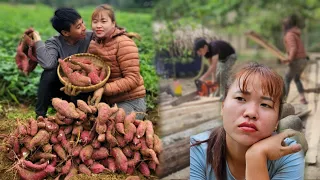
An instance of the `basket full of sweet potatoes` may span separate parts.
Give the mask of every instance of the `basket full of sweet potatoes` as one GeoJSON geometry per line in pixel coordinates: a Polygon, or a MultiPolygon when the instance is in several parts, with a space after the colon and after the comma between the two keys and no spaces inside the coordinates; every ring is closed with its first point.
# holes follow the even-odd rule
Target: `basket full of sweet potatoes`
{"type": "Polygon", "coordinates": [[[37,180],[51,177],[58,179],[68,179],[79,174],[85,174],[89,176],[101,173],[120,173],[130,175],[142,175],[146,177],[152,176],[158,169],[160,163],[158,157],[162,150],[162,146],[160,138],[154,132],[152,121],[146,120],[137,120],[135,111],[127,115],[123,109],[116,106],[112,107],[105,103],[100,103],[96,106],[89,105],[82,100],[78,100],[76,104],[57,98],[53,98],[52,103],[57,112],[55,115],[44,118],[40,116],[36,119],[29,119],[27,123],[22,123],[18,120],[17,127],[13,132],[5,136],[0,150],[5,151],[7,157],[14,162],[12,170],[16,170],[18,175],[23,179],[37,180]]]}
{"type": "Polygon", "coordinates": [[[109,78],[110,74],[110,65],[100,57],[93,54],[87,53],[78,53],[80,54],[75,54],[65,58],[66,59],[58,59],[59,63],[57,71],[60,81],[65,85],[70,82],[72,86],[75,90],[79,90],[82,92],[91,92],[102,87],[106,83],[109,78]]]}

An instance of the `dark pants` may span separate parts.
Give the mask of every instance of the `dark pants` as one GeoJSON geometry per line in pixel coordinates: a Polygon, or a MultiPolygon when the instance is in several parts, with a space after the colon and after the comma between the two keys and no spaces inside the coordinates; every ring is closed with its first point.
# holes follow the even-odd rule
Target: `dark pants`
{"type": "Polygon", "coordinates": [[[57,73],[57,68],[49,70],[44,70],[41,75],[40,81],[37,94],[37,101],[35,111],[37,116],[46,116],[49,105],[51,105],[52,104],[51,99],[55,97],[58,97],[67,100],[71,99],[62,91],[60,91],[60,88],[64,86],[63,85],[59,80],[57,73]]]}
{"type": "Polygon", "coordinates": [[[304,92],[303,84],[301,82],[300,77],[303,71],[306,67],[308,62],[307,59],[303,58],[304,59],[296,59],[291,62],[285,76],[285,87],[286,97],[288,96],[290,88],[290,84],[293,78],[296,85],[297,89],[300,94],[304,92]]]}

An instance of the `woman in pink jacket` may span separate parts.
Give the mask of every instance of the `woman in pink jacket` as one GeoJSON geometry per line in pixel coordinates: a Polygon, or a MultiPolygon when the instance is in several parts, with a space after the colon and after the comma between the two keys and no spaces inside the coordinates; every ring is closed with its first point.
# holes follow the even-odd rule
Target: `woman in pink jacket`
{"type": "Polygon", "coordinates": [[[307,57],[305,49],[303,43],[301,39],[301,31],[299,27],[298,26],[298,17],[295,15],[291,15],[283,21],[284,39],[284,43],[286,51],[288,56],[287,59],[287,63],[289,63],[289,67],[286,73],[285,78],[285,88],[286,96],[288,96],[291,81],[293,78],[300,96],[300,102],[304,104],[308,103],[305,97],[304,92],[303,84],[301,82],[300,77],[307,64],[307,57]]]}

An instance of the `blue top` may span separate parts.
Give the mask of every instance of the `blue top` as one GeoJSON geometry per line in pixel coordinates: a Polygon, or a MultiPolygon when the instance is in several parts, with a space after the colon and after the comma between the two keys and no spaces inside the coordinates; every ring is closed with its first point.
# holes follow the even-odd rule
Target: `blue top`
{"type": "MultiPolygon", "coordinates": [[[[296,153],[287,155],[277,160],[270,161],[269,159],[267,162],[268,172],[270,179],[275,180],[304,180],[304,154],[302,150],[296,153]]],[[[206,169],[206,157],[207,143],[203,143],[197,146],[192,146],[190,149],[190,180],[216,180],[214,172],[210,165],[206,169]]],[[[211,131],[207,131],[190,137],[190,143],[193,144],[197,141],[202,141],[208,139],[210,135],[211,131]]],[[[231,173],[227,163],[227,180],[236,180],[231,173]]],[[[285,142],[288,145],[296,144],[295,140],[286,137],[285,142]]]]}

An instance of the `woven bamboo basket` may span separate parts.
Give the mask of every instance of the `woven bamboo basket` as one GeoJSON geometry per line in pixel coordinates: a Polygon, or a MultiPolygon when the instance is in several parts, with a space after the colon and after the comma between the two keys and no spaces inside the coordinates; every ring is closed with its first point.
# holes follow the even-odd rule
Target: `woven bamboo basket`
{"type": "MultiPolygon", "coordinates": [[[[79,90],[82,92],[91,92],[96,90],[104,86],[109,78],[111,73],[110,66],[105,62],[104,62],[102,58],[93,54],[87,53],[78,53],[80,54],[75,54],[71,56],[66,57],[63,61],[69,61],[72,56],[83,57],[84,57],[91,60],[95,65],[100,67],[107,66],[106,72],[107,70],[107,74],[106,78],[99,83],[94,85],[88,86],[78,86],[72,85],[72,88],[75,88],[75,90],[79,90]]],[[[57,70],[57,72],[59,79],[64,86],[66,83],[66,81],[62,78],[66,76],[65,75],[60,66],[60,64],[59,63],[57,70]]]]}

